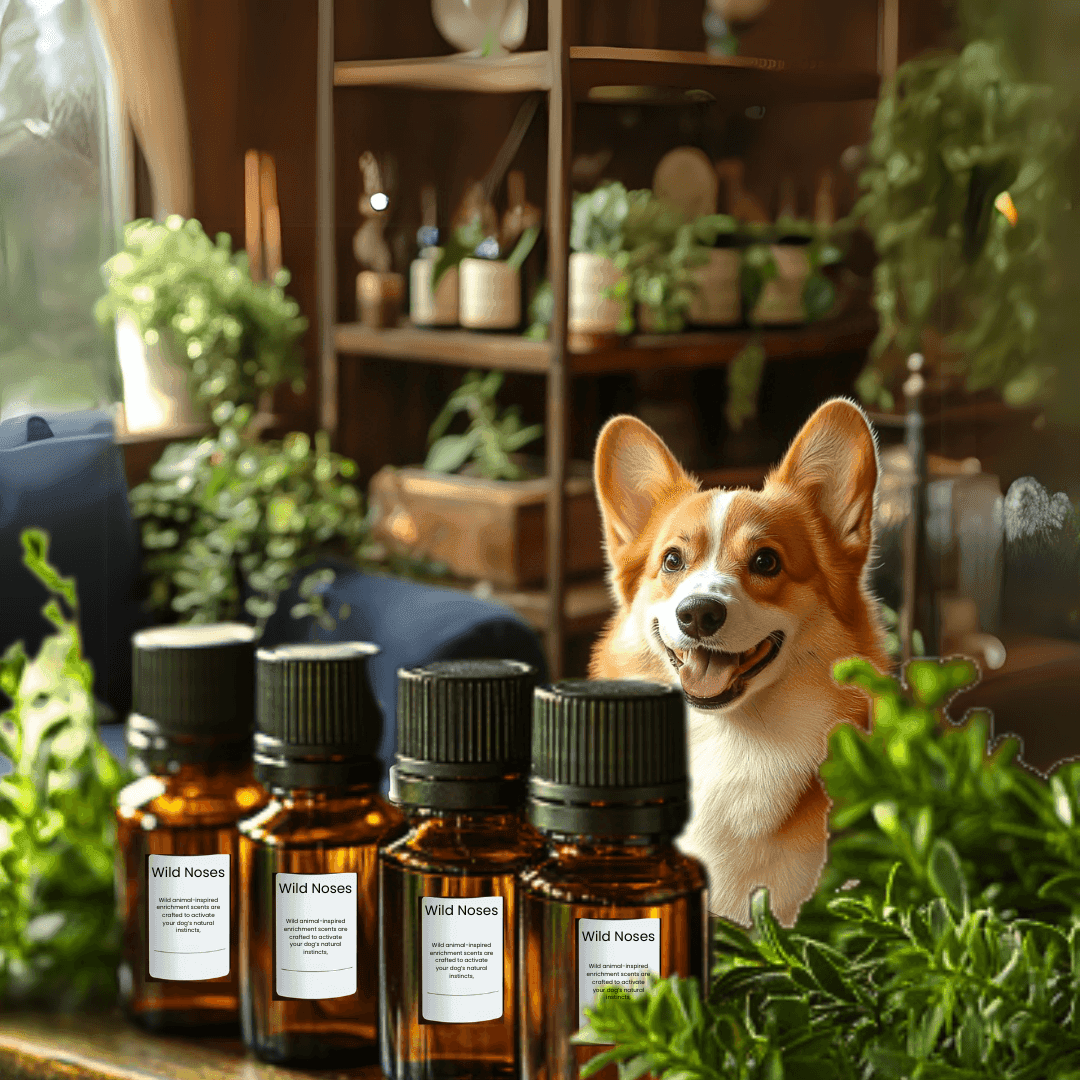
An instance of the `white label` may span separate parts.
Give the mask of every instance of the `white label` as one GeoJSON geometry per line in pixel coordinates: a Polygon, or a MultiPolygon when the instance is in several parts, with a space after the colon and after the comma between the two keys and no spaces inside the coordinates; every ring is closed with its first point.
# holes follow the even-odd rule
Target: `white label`
{"type": "Polygon", "coordinates": [[[501,895],[475,898],[423,897],[421,901],[422,940],[422,1018],[429,1021],[456,1023],[482,1022],[500,1018],[503,1014],[503,969],[504,899],[501,895]]]}
{"type": "Polygon", "coordinates": [[[230,969],[229,921],[230,917],[230,855],[171,856],[150,854],[148,860],[149,976],[160,979],[198,981],[228,976],[230,969]]]}
{"type": "Polygon", "coordinates": [[[356,931],[358,904],[357,873],[309,874],[275,873],[276,946],[276,992],[280,997],[304,999],[328,999],[354,995],[357,989],[357,944],[356,931]]]}
{"type": "Polygon", "coordinates": [[[619,990],[609,990],[605,995],[625,998],[644,991],[648,974],[660,975],[660,947],[661,919],[657,917],[629,920],[614,920],[581,918],[577,920],[577,946],[579,1027],[587,1023],[584,1009],[593,1005],[599,991],[616,986],[619,990]]]}

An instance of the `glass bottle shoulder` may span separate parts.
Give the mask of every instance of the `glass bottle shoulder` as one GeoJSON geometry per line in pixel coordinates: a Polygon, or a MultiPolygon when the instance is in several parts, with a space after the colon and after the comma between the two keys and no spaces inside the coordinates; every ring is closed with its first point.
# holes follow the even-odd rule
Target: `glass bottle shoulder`
{"type": "Polygon", "coordinates": [[[203,769],[186,765],[174,774],[151,774],[139,778],[124,787],[117,795],[116,807],[119,823],[145,829],[159,828],[211,827],[217,825],[232,824],[258,810],[267,803],[268,793],[254,778],[249,764],[235,769],[203,769]]]}
{"type": "Polygon", "coordinates": [[[348,847],[376,843],[403,821],[401,813],[372,788],[360,791],[338,794],[314,792],[273,793],[262,808],[239,823],[240,835],[254,842],[274,847],[348,847]]]}
{"type": "Polygon", "coordinates": [[[500,874],[515,873],[541,856],[544,850],[544,838],[517,812],[473,813],[410,814],[401,826],[386,838],[380,850],[382,864],[421,873],[452,874],[500,874]]]}
{"type": "Polygon", "coordinates": [[[585,844],[559,842],[549,844],[542,857],[521,873],[521,884],[526,893],[546,900],[571,903],[603,903],[654,904],[666,902],[704,890],[707,885],[706,873],[700,864],[671,845],[585,844]]]}

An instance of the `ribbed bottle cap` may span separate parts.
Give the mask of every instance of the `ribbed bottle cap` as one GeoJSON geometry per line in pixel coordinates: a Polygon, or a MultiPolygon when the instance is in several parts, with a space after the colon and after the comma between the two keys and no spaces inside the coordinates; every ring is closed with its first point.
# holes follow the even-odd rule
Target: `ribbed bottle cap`
{"type": "Polygon", "coordinates": [[[465,809],[522,802],[524,795],[524,775],[528,767],[532,691],[536,684],[536,670],[526,663],[508,660],[458,660],[437,662],[421,668],[398,671],[398,731],[396,764],[391,770],[391,798],[405,805],[450,809],[465,809]]]}
{"type": "Polygon", "coordinates": [[[369,685],[367,662],[380,651],[374,644],[360,642],[291,644],[257,651],[257,728],[255,736],[255,774],[261,781],[287,787],[332,787],[376,781],[381,771],[375,756],[382,734],[382,714],[369,685]]]}
{"type": "Polygon", "coordinates": [[[681,691],[661,684],[637,681],[567,680],[535,691],[528,819],[545,832],[607,836],[679,833],[688,817],[688,780],[684,703],[681,691]]]}
{"type": "Polygon", "coordinates": [[[251,626],[233,623],[160,626],[133,635],[133,704],[127,727],[127,742],[135,765],[151,768],[169,761],[198,762],[230,751],[220,749],[221,744],[235,743],[246,756],[245,744],[250,740],[254,717],[254,650],[256,633],[251,626]]]}

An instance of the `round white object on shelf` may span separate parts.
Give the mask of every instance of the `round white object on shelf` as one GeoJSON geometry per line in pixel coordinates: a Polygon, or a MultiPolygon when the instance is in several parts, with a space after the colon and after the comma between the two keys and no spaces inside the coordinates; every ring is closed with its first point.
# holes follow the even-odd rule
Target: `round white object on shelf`
{"type": "Polygon", "coordinates": [[[772,0],[707,0],[707,7],[729,23],[742,23],[749,22],[759,17],[768,7],[772,0]]]}
{"type": "Polygon", "coordinates": [[[524,40],[528,19],[528,0],[431,0],[432,15],[439,33],[452,45],[466,52],[479,52],[489,40],[493,52],[500,53],[518,48],[524,40]]]}
{"type": "Polygon", "coordinates": [[[674,149],[664,156],[657,165],[653,179],[653,192],[659,198],[682,211],[690,219],[703,215],[716,213],[719,188],[719,178],[713,164],[707,155],[699,148],[686,146],[674,149]]]}

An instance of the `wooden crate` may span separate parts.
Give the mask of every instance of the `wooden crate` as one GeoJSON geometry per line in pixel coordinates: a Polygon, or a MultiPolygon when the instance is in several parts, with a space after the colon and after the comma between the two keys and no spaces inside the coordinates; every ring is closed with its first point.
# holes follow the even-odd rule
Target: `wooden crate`
{"type": "MultiPolygon", "coordinates": [[[[374,537],[385,544],[417,553],[446,564],[454,575],[510,588],[542,585],[546,575],[545,504],[549,484],[542,478],[520,481],[493,481],[473,477],[432,473],[420,467],[384,467],[370,481],[369,498],[375,512],[374,537]]],[[[604,569],[601,522],[588,464],[572,461],[566,483],[568,531],[567,574],[573,576],[599,575],[604,569]]],[[[699,472],[703,487],[759,486],[766,468],[761,465],[699,472]]]]}
{"type": "MultiPolygon", "coordinates": [[[[374,535],[382,543],[421,554],[447,565],[454,575],[512,588],[542,584],[546,575],[545,516],[549,482],[543,478],[516,481],[495,481],[474,477],[433,473],[419,467],[382,468],[370,481],[369,497],[374,513],[374,535]]],[[[568,541],[566,568],[567,575],[598,574],[603,568],[600,518],[588,466],[574,462],[566,481],[566,511],[568,541]]]]}

